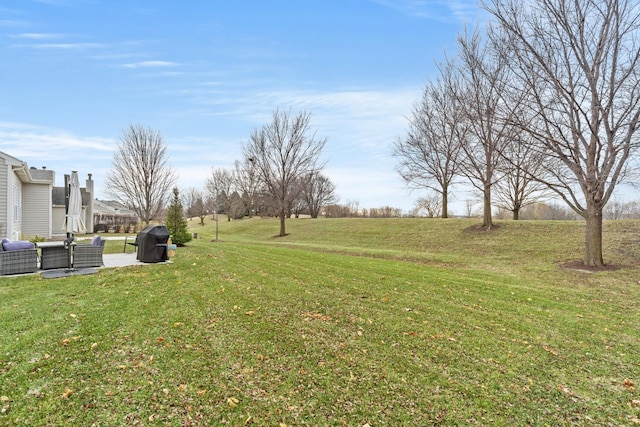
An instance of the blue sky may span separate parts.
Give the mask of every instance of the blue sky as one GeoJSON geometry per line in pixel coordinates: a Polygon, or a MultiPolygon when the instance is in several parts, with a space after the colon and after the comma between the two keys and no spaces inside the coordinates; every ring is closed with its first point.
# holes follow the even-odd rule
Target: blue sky
{"type": "MultiPolygon", "coordinates": [[[[310,112],[316,136],[328,138],[323,157],[327,162],[325,173],[336,185],[340,202],[353,201],[366,208],[389,205],[409,211],[420,192],[409,193],[395,171],[390,142],[404,133],[413,104],[420,98],[425,82],[436,75],[435,62],[455,51],[456,36],[465,26],[477,24],[480,14],[474,0],[187,0],[183,1],[153,0],[1,0],[0,9],[0,150],[35,166],[56,170],[58,186],[69,171],[78,169],[81,182],[92,172],[98,198],[106,198],[103,185],[124,128],[139,123],[161,132],[168,147],[169,162],[179,175],[179,186],[202,188],[213,167],[231,168],[253,130],[269,122],[275,107],[310,112]]],[[[461,205],[470,195],[458,193],[456,199],[461,205]]]]}

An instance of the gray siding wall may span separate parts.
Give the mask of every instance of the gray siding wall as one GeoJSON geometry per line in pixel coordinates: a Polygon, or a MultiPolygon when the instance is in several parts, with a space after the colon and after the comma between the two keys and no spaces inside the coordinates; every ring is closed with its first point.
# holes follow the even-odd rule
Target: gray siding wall
{"type": "Polygon", "coordinates": [[[52,204],[52,186],[40,184],[23,184],[23,190],[22,233],[27,239],[37,235],[41,237],[51,238],[52,234],[52,218],[50,209],[52,204]]]}
{"type": "Polygon", "coordinates": [[[0,157],[0,238],[7,237],[8,229],[8,211],[11,205],[9,198],[9,194],[8,190],[9,186],[8,179],[11,169],[7,164],[4,158],[0,157]]]}

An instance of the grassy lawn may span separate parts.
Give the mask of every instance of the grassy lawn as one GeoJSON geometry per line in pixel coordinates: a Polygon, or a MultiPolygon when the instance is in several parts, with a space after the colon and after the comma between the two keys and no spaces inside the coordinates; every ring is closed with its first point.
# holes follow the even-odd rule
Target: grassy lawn
{"type": "Polygon", "coordinates": [[[0,425],[288,425],[388,426],[409,425],[640,425],[640,222],[634,220],[605,224],[605,260],[618,268],[594,273],[561,268],[563,264],[582,257],[583,222],[503,222],[491,233],[476,230],[476,220],[378,219],[291,219],[287,224],[288,237],[277,238],[278,220],[256,218],[220,224],[220,242],[212,242],[216,227],[210,219],[205,227],[192,223],[201,238],[179,248],[172,264],[100,270],[98,274],[50,280],[34,276],[0,279],[0,425]]]}

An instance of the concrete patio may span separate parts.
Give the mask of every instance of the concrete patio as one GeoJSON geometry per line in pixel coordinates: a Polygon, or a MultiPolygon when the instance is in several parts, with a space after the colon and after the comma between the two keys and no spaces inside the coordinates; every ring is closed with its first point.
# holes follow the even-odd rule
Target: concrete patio
{"type": "MultiPolygon", "coordinates": [[[[170,264],[172,260],[156,263],[148,263],[142,262],[136,259],[136,252],[130,253],[103,254],[104,265],[96,268],[88,268],[78,269],[74,274],[80,275],[96,273],[99,269],[108,268],[115,268],[140,265],[140,266],[144,266],[170,264]]],[[[6,275],[1,275],[0,278],[7,277],[17,277],[33,275],[41,275],[46,278],[50,278],[67,277],[73,274],[65,274],[65,269],[60,269],[40,270],[40,269],[35,272],[29,273],[6,275]]]]}

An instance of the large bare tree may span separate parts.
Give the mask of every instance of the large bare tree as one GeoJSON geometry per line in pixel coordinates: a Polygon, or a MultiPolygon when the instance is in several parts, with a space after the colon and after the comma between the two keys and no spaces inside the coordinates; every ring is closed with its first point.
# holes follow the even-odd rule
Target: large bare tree
{"type": "Polygon", "coordinates": [[[440,68],[447,81],[439,80],[427,84],[420,103],[414,107],[409,122],[409,129],[404,137],[396,139],[393,144],[393,155],[399,160],[396,169],[409,188],[420,189],[429,189],[441,195],[441,218],[448,218],[448,198],[454,179],[458,173],[461,147],[466,137],[467,122],[461,117],[462,110],[456,106],[456,98],[450,86],[456,81],[452,76],[454,72],[450,63],[440,68]]]}
{"type": "Polygon", "coordinates": [[[280,236],[286,236],[285,218],[287,210],[296,194],[292,194],[297,182],[305,175],[321,170],[324,165],[319,163],[319,158],[326,143],[326,138],[320,139],[316,137],[316,133],[311,131],[310,122],[311,114],[306,112],[301,112],[293,116],[287,111],[276,109],[273,113],[272,121],[253,132],[247,145],[243,146],[243,151],[245,159],[252,159],[255,164],[255,170],[262,185],[266,189],[275,205],[276,211],[280,219],[280,236]]]}
{"type": "Polygon", "coordinates": [[[461,164],[461,172],[483,196],[483,227],[489,229],[493,226],[492,211],[492,187],[502,175],[499,166],[504,160],[502,154],[505,148],[513,137],[513,128],[503,119],[512,110],[505,101],[507,84],[510,78],[506,57],[493,47],[492,40],[483,40],[478,32],[461,34],[458,41],[460,49],[459,72],[462,82],[458,87],[458,101],[456,105],[462,110],[469,128],[466,140],[462,145],[464,155],[461,164]]]}
{"type": "Polygon", "coordinates": [[[169,165],[166,151],[167,147],[160,132],[142,126],[132,124],[122,135],[120,143],[115,151],[111,169],[108,174],[105,184],[107,193],[131,209],[147,224],[161,213],[173,187],[177,179],[175,172],[169,165]]]}
{"type": "Polygon", "coordinates": [[[513,122],[535,140],[539,149],[552,159],[549,178],[543,181],[576,212],[586,219],[584,263],[590,266],[603,266],[602,241],[603,210],[618,183],[624,180],[630,158],[638,150],[640,126],[640,4],[635,0],[541,0],[534,2],[523,2],[519,0],[496,0],[485,6],[495,19],[497,29],[509,36],[510,42],[503,45],[511,56],[509,63],[517,76],[510,89],[525,95],[529,114],[513,122]]]}

